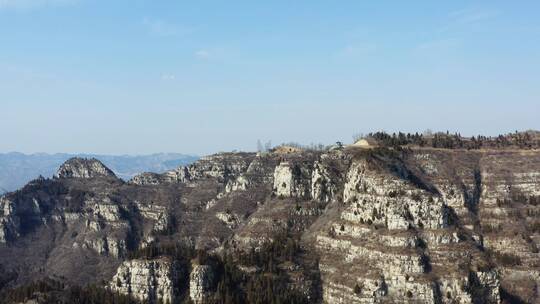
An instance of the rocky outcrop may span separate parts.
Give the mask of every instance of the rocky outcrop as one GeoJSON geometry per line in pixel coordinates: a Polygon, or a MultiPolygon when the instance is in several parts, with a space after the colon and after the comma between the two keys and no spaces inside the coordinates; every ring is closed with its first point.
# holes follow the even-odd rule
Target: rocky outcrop
{"type": "Polygon", "coordinates": [[[137,207],[138,213],[143,217],[153,222],[152,230],[150,231],[157,233],[162,232],[169,228],[171,224],[170,221],[170,213],[167,208],[161,205],[155,204],[153,202],[147,203],[140,202],[136,201],[135,204],[137,207]]]}
{"type": "Polygon", "coordinates": [[[469,276],[476,278],[485,277],[485,273],[474,272],[472,268],[468,270],[449,264],[454,251],[464,250],[476,257],[472,264],[485,262],[481,251],[475,248],[472,239],[468,242],[457,232],[450,219],[450,210],[443,195],[427,186],[399,163],[386,168],[376,159],[361,158],[351,163],[344,186],[343,198],[345,205],[335,222],[329,226],[329,232],[317,236],[317,245],[321,253],[321,271],[324,301],[330,303],[376,303],[380,301],[426,303],[472,303],[480,298],[487,303],[499,303],[497,272],[490,272],[489,280],[477,279],[474,284],[469,282],[469,276]],[[373,289],[373,282],[375,278],[379,285],[385,288],[373,289]],[[335,284],[335,282],[349,282],[345,284],[335,284]]]}
{"type": "Polygon", "coordinates": [[[196,180],[206,178],[215,178],[222,182],[226,182],[231,179],[239,176],[246,171],[254,156],[244,153],[240,153],[236,154],[232,153],[222,153],[215,155],[204,157],[195,163],[186,167],[183,175],[185,180],[196,180]]]}
{"type": "Polygon", "coordinates": [[[388,229],[408,229],[412,227],[433,229],[444,228],[448,226],[448,212],[445,204],[440,197],[417,187],[408,181],[377,173],[368,169],[366,162],[353,163],[347,175],[349,181],[345,184],[344,201],[351,206],[342,215],[342,219],[350,221],[384,226],[388,229]]]}
{"type": "Polygon", "coordinates": [[[283,161],[274,169],[274,184],[273,188],[275,193],[278,197],[285,197],[283,198],[292,197],[303,198],[308,197],[310,190],[310,178],[311,174],[310,169],[287,161],[283,161]]]}
{"type": "Polygon", "coordinates": [[[5,243],[9,240],[17,237],[20,223],[18,217],[14,215],[15,207],[12,201],[4,197],[0,197],[0,243],[5,243]]]}
{"type": "Polygon", "coordinates": [[[190,275],[189,288],[189,296],[193,303],[197,304],[201,304],[211,297],[214,284],[215,276],[212,267],[208,265],[204,265],[192,264],[192,270],[190,275]]]}
{"type": "MultiPolygon", "coordinates": [[[[217,179],[221,182],[227,184],[227,182],[232,181],[237,178],[243,173],[246,172],[254,156],[246,153],[221,153],[214,155],[203,157],[191,165],[179,167],[178,169],[169,171],[162,174],[150,173],[142,173],[132,178],[128,183],[139,185],[157,185],[175,183],[189,183],[204,179],[217,179]]],[[[236,182],[237,185],[243,185],[248,180],[241,180],[236,182]]],[[[234,187],[234,182],[228,187],[234,187]]]]}
{"type": "Polygon", "coordinates": [[[163,303],[174,303],[179,295],[179,291],[177,285],[181,270],[177,262],[175,262],[168,258],[161,258],[152,260],[130,260],[121,264],[108,286],[113,290],[123,294],[132,296],[137,299],[146,303],[158,303],[159,300],[163,303]]]}
{"type": "Polygon", "coordinates": [[[146,172],[148,173],[142,173],[135,176],[131,179],[129,181],[130,184],[141,185],[158,185],[167,182],[171,182],[175,179],[167,179],[167,177],[161,174],[146,172]]]}
{"type": "Polygon", "coordinates": [[[314,165],[311,178],[311,196],[313,200],[325,202],[329,202],[333,200],[336,196],[338,191],[337,186],[338,181],[333,177],[330,171],[332,169],[318,161],[314,165]]]}
{"type": "Polygon", "coordinates": [[[226,185],[225,190],[227,193],[235,191],[243,191],[247,190],[251,183],[247,177],[243,175],[242,175],[237,178],[229,181],[226,185]]]}
{"type": "Polygon", "coordinates": [[[17,238],[21,235],[23,228],[27,228],[29,226],[38,225],[43,222],[41,206],[39,199],[35,197],[28,198],[21,201],[17,201],[8,197],[0,197],[0,243],[6,243],[17,238]]]}
{"type": "Polygon", "coordinates": [[[71,158],[62,165],[57,172],[56,175],[59,178],[84,178],[107,177],[116,177],[114,173],[102,163],[98,160],[94,158],[89,159],[79,158],[71,158]]]}

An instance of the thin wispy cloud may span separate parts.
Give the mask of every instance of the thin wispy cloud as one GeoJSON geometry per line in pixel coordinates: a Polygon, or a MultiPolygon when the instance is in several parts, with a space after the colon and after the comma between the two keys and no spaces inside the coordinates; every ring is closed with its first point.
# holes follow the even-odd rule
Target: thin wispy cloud
{"type": "Polygon", "coordinates": [[[436,51],[448,50],[457,48],[463,42],[459,39],[451,37],[459,36],[464,31],[469,32],[472,30],[478,30],[486,27],[488,23],[497,18],[501,15],[501,11],[487,8],[466,8],[448,13],[445,23],[435,32],[442,37],[418,44],[417,50],[423,51],[427,50],[436,51]]]}
{"type": "Polygon", "coordinates": [[[192,29],[187,27],[181,26],[159,19],[143,18],[143,24],[148,30],[153,35],[166,37],[169,36],[175,36],[188,34],[192,32],[192,29]]]}
{"type": "Polygon", "coordinates": [[[488,9],[465,9],[456,11],[450,13],[449,16],[454,24],[463,25],[473,24],[495,18],[501,14],[500,11],[488,9]]]}
{"type": "Polygon", "coordinates": [[[204,61],[215,61],[213,62],[221,61],[225,61],[230,60],[238,56],[240,51],[237,49],[231,48],[227,46],[215,46],[213,47],[207,47],[196,49],[193,53],[193,57],[199,60],[204,61]]]}
{"type": "Polygon", "coordinates": [[[466,28],[477,27],[498,17],[501,15],[501,11],[490,9],[473,9],[469,8],[451,12],[448,14],[446,24],[439,29],[440,33],[452,31],[457,29],[466,28]]]}
{"type": "Polygon", "coordinates": [[[75,4],[79,2],[79,0],[0,0],[0,8],[5,10],[9,9],[20,10],[25,10],[51,6],[62,6],[71,5],[75,4]]]}
{"type": "Polygon", "coordinates": [[[201,59],[209,59],[212,55],[211,51],[210,51],[206,49],[199,49],[201,50],[197,50],[194,55],[195,55],[196,58],[201,59]]]}
{"type": "Polygon", "coordinates": [[[162,74],[161,76],[161,80],[166,81],[172,81],[176,79],[176,76],[173,74],[162,74]]]}

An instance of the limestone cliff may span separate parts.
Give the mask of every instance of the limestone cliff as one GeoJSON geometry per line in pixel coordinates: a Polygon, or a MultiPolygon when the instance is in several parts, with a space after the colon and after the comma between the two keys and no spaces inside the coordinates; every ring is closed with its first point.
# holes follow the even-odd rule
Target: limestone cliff
{"type": "Polygon", "coordinates": [[[211,266],[207,265],[200,265],[196,264],[192,266],[192,270],[190,275],[189,288],[189,296],[193,303],[198,304],[205,303],[205,301],[209,299],[214,283],[214,274],[211,266]]]}
{"type": "MultiPolygon", "coordinates": [[[[540,285],[540,221],[540,151],[517,149],[452,150],[414,147],[405,149],[348,147],[322,151],[297,150],[286,153],[222,153],[205,157],[190,165],[162,174],[144,173],[126,183],[116,178],[106,167],[94,160],[70,160],[59,169],[57,179],[37,179],[16,192],[0,197],[0,266],[8,272],[17,272],[5,286],[17,286],[42,277],[60,277],[71,283],[86,284],[107,281],[108,288],[144,301],[182,301],[189,298],[196,303],[213,302],[225,286],[222,264],[179,263],[180,253],[169,248],[189,248],[188,252],[200,252],[234,263],[247,290],[271,276],[283,278],[279,286],[312,303],[494,303],[518,299],[526,303],[538,302],[540,285]],[[268,245],[285,234],[291,237],[282,245],[295,249],[268,262],[249,264],[246,255],[254,256],[263,250],[280,250],[268,245]],[[298,246],[288,243],[293,238],[298,241],[298,246]],[[150,255],[141,259],[141,252],[150,255]]],[[[251,298],[246,290],[238,290],[246,300],[251,298]]]]}
{"type": "Polygon", "coordinates": [[[133,296],[133,297],[146,303],[157,303],[159,299],[162,303],[175,303],[179,294],[177,283],[181,270],[176,262],[169,258],[160,258],[153,260],[130,260],[125,262],[120,265],[110,284],[111,289],[121,293],[133,296]]]}

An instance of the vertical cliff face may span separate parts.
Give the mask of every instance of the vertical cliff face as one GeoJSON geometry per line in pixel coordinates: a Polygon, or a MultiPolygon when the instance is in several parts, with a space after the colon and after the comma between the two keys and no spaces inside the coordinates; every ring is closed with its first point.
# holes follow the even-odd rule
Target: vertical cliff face
{"type": "Polygon", "coordinates": [[[344,191],[344,205],[341,209],[338,218],[328,224],[328,232],[317,235],[317,246],[321,251],[321,263],[324,297],[328,303],[370,303],[387,299],[429,303],[472,303],[475,296],[471,290],[485,289],[494,295],[491,299],[481,296],[483,301],[498,302],[498,284],[496,272],[492,269],[479,270],[478,264],[487,263],[482,252],[451,217],[451,211],[444,198],[436,189],[432,189],[405,167],[403,163],[381,163],[380,159],[363,159],[354,160],[348,171],[344,191]],[[485,276],[487,272],[495,276],[493,284],[477,280],[477,286],[472,287],[470,276],[485,276]],[[464,263],[473,263],[466,266],[454,263],[462,258],[464,263]]]}
{"type": "Polygon", "coordinates": [[[161,258],[152,260],[137,259],[124,262],[119,267],[110,284],[111,289],[120,293],[133,296],[134,298],[147,303],[158,303],[158,300],[164,303],[175,303],[179,295],[178,278],[179,280],[181,270],[178,263],[169,258],[161,258]]]}
{"type": "Polygon", "coordinates": [[[510,150],[504,151],[489,150],[468,152],[434,151],[415,153],[413,162],[440,191],[455,214],[461,228],[474,239],[478,247],[486,253],[500,275],[501,287],[505,293],[515,294],[525,302],[533,302],[540,296],[533,290],[539,283],[539,256],[538,251],[539,239],[537,219],[538,212],[540,156],[538,151],[510,150]]]}
{"type": "Polygon", "coordinates": [[[14,215],[15,207],[13,201],[3,197],[1,197],[0,200],[0,243],[6,243],[9,239],[13,239],[17,237],[20,224],[18,217],[14,215]]]}
{"type": "Polygon", "coordinates": [[[481,188],[480,192],[478,213],[479,223],[481,229],[483,245],[493,256],[503,277],[502,285],[509,291],[520,296],[525,301],[532,302],[538,299],[538,293],[531,290],[531,286],[540,287],[540,256],[539,252],[540,240],[540,223],[539,219],[540,211],[540,160],[535,153],[525,152],[520,152],[509,155],[504,153],[489,155],[481,160],[481,170],[479,174],[481,188]]]}
{"type": "Polygon", "coordinates": [[[206,301],[211,298],[211,293],[214,288],[215,278],[214,272],[211,266],[207,265],[202,265],[194,264],[191,271],[190,275],[189,286],[189,296],[192,302],[196,304],[200,304],[206,301]]]}
{"type": "Polygon", "coordinates": [[[317,235],[316,244],[320,251],[320,266],[324,302],[333,303],[369,303],[391,299],[435,303],[498,303],[501,298],[500,290],[517,295],[529,302],[539,297],[533,286],[538,286],[538,230],[534,225],[537,212],[539,157],[537,152],[514,151],[505,153],[486,151],[435,151],[427,149],[409,152],[396,159],[382,155],[371,158],[355,158],[348,169],[343,188],[343,204],[337,208],[333,220],[322,217],[327,222],[317,235]],[[518,279],[527,284],[518,284],[518,279]]]}
{"type": "MultiPolygon", "coordinates": [[[[242,273],[243,280],[259,276],[284,278],[281,287],[297,293],[310,302],[337,303],[499,303],[504,298],[517,297],[526,302],[537,302],[540,279],[540,228],[540,152],[532,150],[452,150],[419,148],[404,150],[383,148],[365,149],[351,147],[329,151],[294,151],[286,153],[224,153],[206,157],[191,165],[162,174],[143,174],[124,184],[95,162],[78,160],[65,163],[55,180],[36,180],[20,191],[0,197],[0,264],[7,272],[20,271],[20,276],[9,284],[21,284],[32,278],[54,274],[80,284],[106,280],[110,289],[147,301],[180,301],[189,297],[194,303],[207,303],[216,299],[223,269],[208,265],[180,266],[178,254],[159,248],[173,244],[223,257],[232,255],[234,264],[242,273]],[[245,255],[271,248],[275,253],[280,246],[294,249],[272,258],[272,264],[249,264],[245,255]],[[146,258],[128,259],[135,253],[140,257],[142,252],[153,253],[146,258]],[[284,244],[267,246],[286,234],[284,244]],[[289,244],[297,239],[299,248],[289,244]]],[[[244,282],[239,291],[248,298],[246,289],[255,285],[244,282]]]]}
{"type": "Polygon", "coordinates": [[[275,169],[274,174],[274,190],[277,196],[286,198],[291,197],[303,198],[309,196],[309,177],[311,174],[311,168],[307,168],[304,166],[284,161],[279,164],[275,169]]]}

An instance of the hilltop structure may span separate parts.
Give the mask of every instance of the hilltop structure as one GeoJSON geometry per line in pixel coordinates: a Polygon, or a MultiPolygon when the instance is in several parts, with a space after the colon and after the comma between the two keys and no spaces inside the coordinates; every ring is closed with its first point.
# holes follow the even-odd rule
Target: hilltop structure
{"type": "Polygon", "coordinates": [[[356,141],[352,146],[356,147],[365,148],[374,148],[379,146],[377,141],[373,138],[369,137],[364,137],[366,138],[362,138],[356,141]]]}

